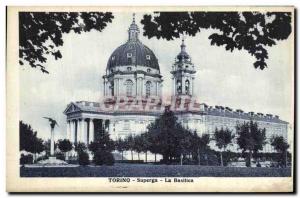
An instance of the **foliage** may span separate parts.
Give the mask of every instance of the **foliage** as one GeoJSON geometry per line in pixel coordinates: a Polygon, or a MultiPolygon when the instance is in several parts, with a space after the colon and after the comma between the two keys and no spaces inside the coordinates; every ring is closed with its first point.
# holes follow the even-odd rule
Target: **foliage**
{"type": "Polygon", "coordinates": [[[238,135],[237,140],[237,142],[243,153],[244,153],[248,152],[248,156],[247,165],[251,166],[252,153],[253,154],[257,154],[261,149],[262,151],[263,147],[266,143],[266,130],[264,127],[263,129],[259,128],[257,122],[253,122],[252,120],[249,122],[244,122],[244,124],[238,124],[236,127],[236,131],[238,135]]]}
{"type": "Polygon", "coordinates": [[[84,166],[89,165],[90,161],[89,163],[89,157],[88,153],[84,151],[85,152],[80,152],[79,154],[78,161],[79,165],[83,165],[84,166]]]}
{"type": "Polygon", "coordinates": [[[63,57],[58,47],[63,45],[64,43],[62,38],[63,34],[67,34],[73,32],[80,35],[83,32],[88,32],[92,30],[96,30],[100,32],[106,27],[108,23],[112,22],[113,16],[111,12],[19,12],[19,61],[20,65],[24,65],[24,62],[28,62],[31,67],[36,68],[36,67],[40,68],[42,72],[49,73],[46,68],[45,64],[49,55],[53,56],[56,60],[63,57]]]}
{"type": "Polygon", "coordinates": [[[124,140],[120,138],[119,139],[115,141],[114,146],[115,144],[115,149],[121,153],[122,157],[122,162],[124,157],[123,153],[127,148],[126,149],[126,144],[125,140],[124,140]]]}
{"type": "Polygon", "coordinates": [[[220,149],[221,149],[220,155],[221,157],[221,166],[223,166],[223,159],[222,152],[225,151],[226,147],[230,144],[231,144],[232,140],[233,140],[234,136],[232,133],[232,131],[227,128],[225,129],[224,130],[223,127],[220,129],[215,128],[214,136],[216,143],[217,147],[220,149]]]}
{"type": "Polygon", "coordinates": [[[110,152],[103,150],[97,150],[94,154],[94,163],[97,165],[113,165],[114,163],[114,158],[111,152],[110,152]]]}
{"type": "Polygon", "coordinates": [[[33,155],[29,154],[27,155],[21,154],[20,160],[20,164],[22,165],[27,164],[32,164],[33,162],[33,155]]]}
{"type": "Polygon", "coordinates": [[[185,34],[193,36],[205,29],[209,29],[213,30],[212,34],[208,37],[211,41],[211,45],[224,46],[226,50],[231,52],[234,50],[246,50],[250,55],[255,57],[254,67],[257,68],[263,69],[267,67],[266,60],[268,57],[268,53],[267,48],[276,45],[278,41],[287,39],[292,32],[291,17],[292,13],[288,12],[156,12],[153,14],[145,14],[141,22],[143,25],[144,35],[150,38],[155,37],[159,39],[161,38],[169,40],[173,40],[175,38],[179,38],[181,34],[185,34]]]}
{"type": "Polygon", "coordinates": [[[286,141],[283,136],[275,136],[277,137],[272,137],[271,141],[271,145],[273,146],[276,151],[281,152],[286,152],[289,147],[289,145],[286,141]]]}
{"type": "Polygon", "coordinates": [[[65,157],[64,153],[58,152],[56,154],[55,152],[55,157],[60,160],[65,160],[65,157]]]}
{"type": "Polygon", "coordinates": [[[285,166],[286,168],[287,164],[288,153],[287,151],[289,147],[289,145],[286,140],[285,140],[283,136],[275,136],[277,137],[272,137],[270,143],[271,141],[271,144],[278,153],[279,151],[279,155],[277,159],[277,160],[280,164],[285,166]]]}
{"type": "Polygon", "coordinates": [[[78,142],[74,144],[75,146],[75,151],[79,154],[86,151],[87,149],[87,147],[85,143],[81,142],[78,142]]]}
{"type": "Polygon", "coordinates": [[[102,131],[96,141],[90,143],[89,148],[89,150],[93,152],[94,156],[94,163],[97,165],[104,165],[102,164],[109,165],[113,165],[114,163],[114,158],[112,153],[111,152],[115,149],[115,145],[114,141],[111,140],[108,132],[104,131],[102,131]]]}
{"type": "Polygon", "coordinates": [[[130,150],[131,152],[131,160],[133,160],[133,151],[135,148],[135,143],[134,138],[132,134],[130,134],[130,135],[126,137],[125,142],[125,143],[127,146],[126,145],[126,150],[130,150]]]}
{"type": "Polygon", "coordinates": [[[26,124],[21,121],[19,123],[19,129],[20,147],[20,151],[24,150],[28,152],[35,153],[40,153],[45,150],[45,146],[43,145],[43,141],[42,139],[37,137],[37,132],[34,132],[30,125],[26,124]]]}
{"type": "Polygon", "coordinates": [[[150,144],[149,149],[150,151],[153,150],[158,153],[163,155],[163,161],[166,163],[170,163],[175,159],[179,159],[181,155],[185,156],[193,152],[194,135],[191,131],[184,128],[181,124],[177,122],[177,119],[173,112],[166,108],[163,114],[153,123],[148,126],[148,135],[150,144]]]}
{"type": "Polygon", "coordinates": [[[58,148],[63,152],[68,152],[72,150],[72,144],[69,140],[65,139],[63,140],[59,140],[58,143],[58,148]]]}
{"type": "Polygon", "coordinates": [[[99,150],[103,150],[111,152],[112,151],[115,149],[115,145],[113,140],[111,140],[108,132],[103,132],[99,134],[99,136],[96,141],[90,143],[89,146],[89,150],[93,152],[94,153],[99,150]]]}
{"type": "MultiPolygon", "coordinates": [[[[43,143],[46,153],[47,156],[51,155],[50,154],[51,144],[51,140],[49,139],[43,142],[45,143],[43,143]]],[[[57,142],[54,142],[54,150],[56,150],[58,146],[57,142]]]]}
{"type": "Polygon", "coordinates": [[[139,155],[143,150],[144,152],[144,146],[143,148],[144,144],[143,146],[144,141],[143,137],[140,135],[136,135],[138,136],[134,136],[133,141],[133,150],[137,152],[138,154],[138,160],[140,160],[140,155],[139,155]]]}

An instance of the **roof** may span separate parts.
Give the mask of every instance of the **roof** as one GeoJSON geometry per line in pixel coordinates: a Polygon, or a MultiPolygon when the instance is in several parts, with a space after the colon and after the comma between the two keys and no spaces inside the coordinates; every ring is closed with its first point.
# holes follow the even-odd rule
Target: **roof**
{"type": "Polygon", "coordinates": [[[143,44],[138,40],[136,41],[128,41],[124,44],[120,46],[113,52],[108,61],[107,65],[107,69],[111,69],[117,66],[122,66],[137,65],[144,66],[159,70],[159,66],[158,61],[153,51],[143,44]]]}
{"type": "MultiPolygon", "coordinates": [[[[94,102],[82,101],[71,103],[69,104],[64,112],[67,115],[71,113],[82,112],[96,113],[111,114],[118,114],[118,115],[122,114],[143,115],[151,115],[158,116],[164,111],[165,105],[159,102],[157,105],[151,105],[152,101],[150,100],[147,101],[150,107],[148,108],[139,108],[140,106],[137,107],[129,103],[124,101],[123,106],[118,103],[118,105],[114,105],[116,101],[112,101],[112,103],[108,104],[113,106],[113,110],[104,110],[103,107],[99,107],[104,103],[94,102]],[[131,109],[127,109],[127,104],[129,104],[130,108],[131,109]]],[[[240,110],[233,111],[231,108],[227,107],[222,108],[222,106],[210,107],[203,103],[201,103],[205,106],[204,110],[199,109],[190,111],[186,108],[178,110],[173,110],[175,114],[197,114],[215,116],[225,117],[232,118],[257,121],[268,122],[283,124],[288,124],[288,122],[282,120],[277,116],[270,116],[272,115],[267,113],[265,117],[261,112],[256,114],[252,112],[246,113],[240,110]]],[[[194,104],[194,108],[200,107],[201,104],[194,104]]]]}
{"type": "Polygon", "coordinates": [[[159,70],[159,66],[158,61],[152,50],[151,50],[146,46],[139,41],[139,34],[140,32],[138,26],[135,22],[135,15],[133,15],[133,20],[128,30],[128,41],[124,44],[120,46],[115,50],[114,51],[110,57],[107,64],[107,69],[110,70],[115,67],[118,66],[124,66],[135,65],[144,66],[159,70]]]}

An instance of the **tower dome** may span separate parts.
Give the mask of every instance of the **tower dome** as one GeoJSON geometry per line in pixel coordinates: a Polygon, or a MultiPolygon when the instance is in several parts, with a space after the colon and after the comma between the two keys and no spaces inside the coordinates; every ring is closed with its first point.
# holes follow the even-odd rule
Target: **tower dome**
{"type": "Polygon", "coordinates": [[[119,66],[137,66],[137,65],[159,70],[159,66],[158,61],[155,55],[151,49],[150,49],[140,41],[138,37],[140,32],[138,27],[136,23],[135,24],[135,19],[133,16],[133,21],[128,30],[128,41],[124,44],[118,47],[111,55],[108,61],[107,65],[107,69],[110,71],[116,67],[119,66]]]}

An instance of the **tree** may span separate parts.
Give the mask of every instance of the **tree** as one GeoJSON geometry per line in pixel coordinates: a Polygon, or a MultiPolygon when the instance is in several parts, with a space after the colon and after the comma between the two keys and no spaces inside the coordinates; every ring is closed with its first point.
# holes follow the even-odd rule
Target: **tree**
{"type": "Polygon", "coordinates": [[[26,61],[32,68],[40,68],[43,73],[49,73],[46,68],[45,64],[49,55],[54,57],[56,60],[63,57],[59,49],[64,43],[62,38],[63,34],[67,34],[73,32],[80,35],[83,32],[88,32],[92,30],[96,30],[100,32],[106,27],[108,23],[112,22],[113,16],[111,12],[19,12],[19,64],[23,66],[26,61]]]}
{"type": "Polygon", "coordinates": [[[37,132],[32,129],[30,125],[26,124],[21,121],[19,123],[19,129],[20,151],[24,150],[28,152],[30,152],[34,154],[34,160],[35,162],[37,152],[38,153],[40,153],[45,150],[45,147],[42,139],[37,137],[37,132]]]}
{"type": "Polygon", "coordinates": [[[278,153],[279,151],[280,156],[279,157],[279,162],[281,162],[286,168],[287,164],[287,152],[289,151],[287,151],[289,147],[289,145],[286,141],[283,136],[275,136],[273,137],[272,137],[270,142],[271,144],[278,153]]]}
{"type": "MultiPolygon", "coordinates": [[[[46,141],[45,140],[43,144],[46,152],[46,154],[48,157],[50,154],[51,141],[52,140],[48,139],[46,141]]],[[[57,148],[57,144],[58,143],[54,142],[54,150],[58,149],[57,148]]]]}
{"type": "Polygon", "coordinates": [[[246,164],[251,167],[251,162],[252,156],[253,154],[257,154],[259,150],[262,150],[264,145],[266,144],[266,130],[264,127],[263,129],[259,128],[257,122],[253,122],[252,120],[249,122],[245,122],[242,124],[238,124],[236,127],[236,131],[238,136],[237,138],[237,142],[239,146],[244,154],[248,151],[248,159],[246,164]]]}
{"type": "Polygon", "coordinates": [[[155,164],[157,161],[157,154],[161,152],[160,151],[161,143],[160,143],[158,134],[159,132],[155,130],[159,130],[156,127],[156,122],[152,122],[154,123],[150,123],[147,127],[148,131],[150,130],[153,131],[150,133],[149,131],[147,134],[149,142],[149,150],[152,154],[153,152],[155,156],[155,164]]]}
{"type": "Polygon", "coordinates": [[[204,29],[210,29],[214,31],[209,37],[211,41],[211,45],[224,46],[226,50],[231,52],[234,50],[246,50],[250,55],[255,57],[254,67],[262,70],[267,67],[266,60],[268,57],[268,53],[267,48],[276,45],[278,41],[287,39],[292,31],[291,18],[292,12],[156,12],[153,14],[145,14],[141,22],[143,25],[144,35],[150,38],[155,37],[159,39],[161,38],[171,40],[178,38],[183,34],[194,36],[199,33],[204,29]]]}
{"type": "Polygon", "coordinates": [[[138,160],[140,160],[140,154],[143,150],[143,139],[141,135],[136,135],[138,136],[134,136],[133,141],[133,150],[137,152],[138,156],[138,160]]]}
{"type": "Polygon", "coordinates": [[[131,154],[131,160],[133,160],[133,150],[135,150],[135,143],[134,138],[131,133],[130,135],[126,137],[125,141],[127,146],[127,150],[130,150],[131,154]]]}
{"type": "Polygon", "coordinates": [[[126,150],[126,146],[125,145],[126,143],[123,139],[119,138],[115,143],[116,150],[120,152],[122,157],[122,162],[123,160],[124,154],[124,150],[126,150]]]}
{"type": "Polygon", "coordinates": [[[223,127],[220,129],[215,128],[214,136],[216,143],[217,147],[222,151],[220,151],[221,161],[221,166],[223,166],[223,159],[222,152],[225,151],[225,150],[229,144],[231,144],[234,137],[234,134],[233,136],[232,131],[227,128],[225,129],[224,130],[223,127]]]}
{"type": "Polygon", "coordinates": [[[112,153],[112,152],[115,148],[115,146],[114,141],[110,139],[109,133],[106,131],[101,131],[99,134],[99,135],[96,140],[96,141],[90,143],[89,146],[89,150],[93,152],[94,156],[94,163],[97,165],[107,164],[108,165],[113,165],[114,163],[114,159],[112,153]]]}
{"type": "MultiPolygon", "coordinates": [[[[163,155],[163,161],[168,164],[174,160],[179,158],[181,154],[185,153],[185,147],[181,141],[186,141],[185,134],[189,134],[190,132],[182,127],[180,123],[177,122],[177,118],[171,110],[167,106],[163,114],[151,124],[148,127],[148,131],[150,138],[150,142],[156,141],[155,144],[157,147],[157,152],[163,155]]],[[[150,146],[150,150],[154,147],[150,146]]]]}
{"type": "Polygon", "coordinates": [[[78,142],[74,144],[75,147],[75,151],[79,154],[78,155],[81,153],[86,152],[87,148],[86,144],[82,142],[78,142]]]}
{"type": "Polygon", "coordinates": [[[142,152],[146,153],[145,154],[145,161],[147,164],[147,152],[148,152],[150,148],[150,144],[149,135],[146,131],[146,133],[141,134],[142,144],[142,149],[141,147],[142,152]]]}
{"type": "Polygon", "coordinates": [[[58,147],[65,155],[66,160],[68,160],[68,157],[67,152],[71,151],[73,147],[71,142],[69,140],[65,139],[63,140],[59,140],[58,143],[58,147]]]}
{"type": "Polygon", "coordinates": [[[199,137],[196,130],[195,130],[192,136],[192,154],[194,159],[198,161],[198,165],[200,165],[201,156],[200,154],[206,150],[207,150],[210,139],[209,134],[205,133],[200,136],[202,137],[199,137]]]}

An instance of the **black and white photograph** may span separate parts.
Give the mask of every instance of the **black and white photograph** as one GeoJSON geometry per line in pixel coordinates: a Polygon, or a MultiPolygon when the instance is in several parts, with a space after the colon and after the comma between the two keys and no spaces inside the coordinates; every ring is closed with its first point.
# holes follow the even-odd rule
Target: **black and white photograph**
{"type": "Polygon", "coordinates": [[[8,190],[13,191],[120,192],[124,191],[145,192],[292,192],[294,176],[294,6],[281,7],[88,7],[8,7],[7,24],[8,43],[7,62],[7,159],[8,190]],[[60,188],[56,188],[63,180],[67,181],[60,188]],[[229,181],[236,181],[235,189],[229,181]],[[107,188],[98,182],[108,183],[107,188]],[[33,181],[30,186],[24,181],[33,181]]]}

